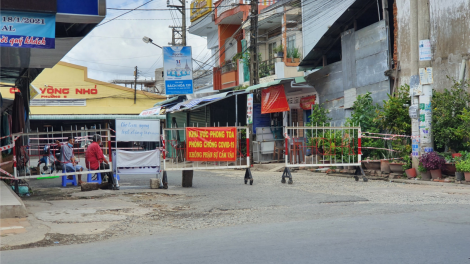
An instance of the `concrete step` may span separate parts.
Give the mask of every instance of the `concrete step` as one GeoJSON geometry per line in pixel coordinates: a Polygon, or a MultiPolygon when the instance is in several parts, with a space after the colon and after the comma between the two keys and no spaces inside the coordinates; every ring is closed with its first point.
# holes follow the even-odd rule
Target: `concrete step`
{"type": "Polygon", "coordinates": [[[0,181],[0,218],[4,219],[6,218],[27,217],[27,211],[25,206],[23,202],[14,192],[4,181],[0,181]]]}

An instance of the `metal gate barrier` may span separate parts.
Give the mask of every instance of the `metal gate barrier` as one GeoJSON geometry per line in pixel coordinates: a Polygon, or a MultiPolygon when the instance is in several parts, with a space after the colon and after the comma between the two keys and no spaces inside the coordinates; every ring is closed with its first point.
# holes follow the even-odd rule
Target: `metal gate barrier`
{"type": "Polygon", "coordinates": [[[163,129],[163,177],[165,182],[166,171],[203,170],[228,169],[245,169],[245,184],[249,181],[253,185],[253,179],[250,169],[250,150],[249,145],[250,132],[248,127],[228,127],[197,127],[167,128],[163,129]],[[216,134],[212,134],[211,130],[230,130],[235,131],[233,138],[228,136],[230,132],[216,134]],[[204,149],[206,151],[197,151],[204,149]]]}
{"type": "Polygon", "coordinates": [[[282,177],[282,183],[286,182],[285,178],[289,178],[289,184],[293,184],[291,172],[288,168],[297,167],[327,167],[350,166],[360,167],[362,154],[361,147],[361,127],[351,127],[343,126],[339,127],[325,126],[293,126],[291,127],[285,127],[284,131],[285,139],[285,168],[282,177]]]}

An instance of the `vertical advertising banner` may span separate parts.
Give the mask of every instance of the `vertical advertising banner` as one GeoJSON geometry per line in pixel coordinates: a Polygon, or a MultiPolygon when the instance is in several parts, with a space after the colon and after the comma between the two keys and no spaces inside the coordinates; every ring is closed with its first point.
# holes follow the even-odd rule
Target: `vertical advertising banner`
{"type": "Polygon", "coordinates": [[[0,46],[4,47],[27,48],[55,49],[55,14],[35,13],[24,12],[6,11],[2,10],[1,14],[0,35],[0,46]]]}
{"type": "Polygon", "coordinates": [[[192,60],[191,47],[187,46],[172,46],[170,47],[163,47],[164,65],[164,70],[165,90],[167,95],[176,95],[193,94],[192,60]]]}
{"type": "Polygon", "coordinates": [[[246,121],[247,125],[252,124],[253,124],[253,94],[248,94],[247,97],[247,119],[246,121]]]}
{"type": "Polygon", "coordinates": [[[236,161],[237,130],[236,127],[207,127],[203,128],[197,127],[186,127],[186,161],[236,161]]]}

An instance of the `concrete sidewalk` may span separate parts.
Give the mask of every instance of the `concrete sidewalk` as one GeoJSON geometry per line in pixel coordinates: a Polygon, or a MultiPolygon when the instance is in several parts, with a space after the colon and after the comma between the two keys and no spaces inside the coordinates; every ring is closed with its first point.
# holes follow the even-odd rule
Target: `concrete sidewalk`
{"type": "Polygon", "coordinates": [[[27,211],[25,206],[23,202],[14,192],[4,181],[0,181],[0,219],[11,218],[21,218],[27,216],[27,211]]]}

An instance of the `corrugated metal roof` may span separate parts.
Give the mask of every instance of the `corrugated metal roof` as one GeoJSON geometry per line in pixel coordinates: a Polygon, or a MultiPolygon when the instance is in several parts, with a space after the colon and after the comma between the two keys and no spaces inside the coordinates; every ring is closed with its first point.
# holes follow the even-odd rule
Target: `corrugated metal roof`
{"type": "Polygon", "coordinates": [[[277,80],[273,81],[265,83],[254,85],[249,87],[244,91],[248,91],[247,92],[262,88],[264,88],[275,85],[279,84],[282,81],[280,80],[277,80]]]}
{"type": "Polygon", "coordinates": [[[163,105],[174,101],[179,99],[179,96],[174,96],[176,97],[173,97],[169,99],[159,102],[155,104],[154,103],[154,107],[163,105]]]}
{"type": "Polygon", "coordinates": [[[140,116],[138,115],[30,115],[30,120],[103,120],[126,119],[166,119],[166,116],[164,115],[140,116]]]}

